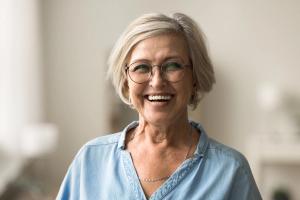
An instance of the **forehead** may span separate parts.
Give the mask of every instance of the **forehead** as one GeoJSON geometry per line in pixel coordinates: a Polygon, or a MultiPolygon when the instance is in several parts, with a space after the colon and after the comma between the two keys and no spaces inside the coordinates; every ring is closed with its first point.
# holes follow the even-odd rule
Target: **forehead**
{"type": "Polygon", "coordinates": [[[133,48],[128,58],[129,63],[130,63],[143,59],[143,60],[147,60],[155,62],[159,62],[168,58],[177,57],[185,61],[189,57],[188,52],[188,47],[186,41],[184,37],[178,34],[174,33],[166,33],[168,34],[163,34],[151,37],[143,40],[136,44],[133,48]]]}

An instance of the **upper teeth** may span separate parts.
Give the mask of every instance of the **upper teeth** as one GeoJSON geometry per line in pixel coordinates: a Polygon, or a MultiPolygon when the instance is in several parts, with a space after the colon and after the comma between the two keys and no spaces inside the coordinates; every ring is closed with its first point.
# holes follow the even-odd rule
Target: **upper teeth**
{"type": "Polygon", "coordinates": [[[170,100],[171,98],[171,96],[169,95],[164,96],[160,95],[156,95],[152,96],[149,95],[148,98],[150,100],[170,100]]]}

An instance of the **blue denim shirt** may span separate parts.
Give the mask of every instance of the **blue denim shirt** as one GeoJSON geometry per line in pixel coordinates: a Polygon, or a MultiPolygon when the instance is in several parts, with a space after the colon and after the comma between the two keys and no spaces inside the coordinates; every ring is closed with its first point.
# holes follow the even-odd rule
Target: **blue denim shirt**
{"type": "MultiPolygon", "coordinates": [[[[150,200],[254,200],[258,200],[262,199],[258,190],[247,161],[243,155],[232,149],[209,138],[201,126],[194,122],[190,123],[199,130],[200,138],[196,150],[191,158],[185,160],[175,172],[158,188],[156,192],[151,195],[150,200]]],[[[132,161],[130,153],[125,148],[125,138],[127,130],[137,126],[139,122],[133,122],[126,127],[122,132],[110,135],[100,137],[89,142],[83,146],[76,156],[68,170],[56,199],[61,200],[147,200],[140,183],[132,161]]]]}

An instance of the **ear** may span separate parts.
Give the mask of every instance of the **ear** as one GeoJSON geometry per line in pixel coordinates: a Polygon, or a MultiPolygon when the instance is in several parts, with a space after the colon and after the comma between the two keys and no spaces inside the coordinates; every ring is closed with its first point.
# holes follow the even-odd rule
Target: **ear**
{"type": "Polygon", "coordinates": [[[196,81],[193,81],[193,91],[196,91],[197,90],[197,86],[196,81]]]}
{"type": "Polygon", "coordinates": [[[193,84],[192,91],[190,99],[190,102],[191,104],[196,96],[197,90],[197,86],[196,81],[193,81],[193,84]]]}

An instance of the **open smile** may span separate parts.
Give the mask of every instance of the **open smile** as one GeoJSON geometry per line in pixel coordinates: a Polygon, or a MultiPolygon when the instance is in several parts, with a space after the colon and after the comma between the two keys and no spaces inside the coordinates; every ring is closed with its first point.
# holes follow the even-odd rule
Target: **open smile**
{"type": "Polygon", "coordinates": [[[153,102],[167,102],[171,100],[174,96],[175,95],[165,94],[161,94],[157,95],[145,95],[145,97],[148,101],[153,102]]]}

